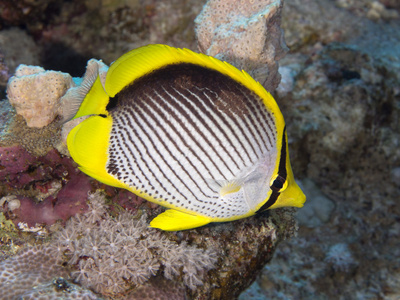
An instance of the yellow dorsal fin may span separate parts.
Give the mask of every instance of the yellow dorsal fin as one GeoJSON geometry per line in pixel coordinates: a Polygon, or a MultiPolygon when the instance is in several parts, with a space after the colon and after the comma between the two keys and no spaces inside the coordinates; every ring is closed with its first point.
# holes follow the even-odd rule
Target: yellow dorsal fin
{"type": "Polygon", "coordinates": [[[106,163],[108,158],[108,154],[107,152],[112,122],[111,116],[106,117],[96,116],[92,116],[82,122],[71,130],[67,138],[67,146],[73,160],[77,163],[82,171],[92,177],[108,185],[125,188],[127,187],[106,172],[106,163]]]}
{"type": "Polygon", "coordinates": [[[74,119],[80,117],[88,115],[99,114],[103,114],[107,115],[106,107],[109,101],[109,97],[106,93],[104,89],[99,76],[98,75],[89,91],[86,95],[77,112],[74,119]]]}
{"type": "Polygon", "coordinates": [[[167,231],[174,231],[185,230],[199,227],[207,224],[211,222],[211,219],[203,216],[193,215],[175,210],[176,209],[169,209],[159,215],[154,219],[150,222],[150,227],[157,228],[167,231]]]}

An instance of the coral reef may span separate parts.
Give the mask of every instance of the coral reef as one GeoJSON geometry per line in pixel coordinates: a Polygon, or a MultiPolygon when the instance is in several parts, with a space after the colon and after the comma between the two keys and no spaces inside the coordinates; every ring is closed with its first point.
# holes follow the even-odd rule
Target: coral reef
{"type": "Polygon", "coordinates": [[[302,5],[297,1],[285,1],[282,16],[282,27],[285,32],[285,39],[288,46],[292,52],[299,53],[303,47],[310,46],[314,46],[321,47],[321,43],[326,44],[336,41],[342,40],[361,33],[363,29],[357,25],[362,22],[359,16],[353,15],[348,11],[341,9],[335,5],[335,1],[324,1],[322,6],[319,1],[311,0],[305,0],[302,5]]]}
{"type": "Polygon", "coordinates": [[[122,210],[114,203],[107,201],[109,205],[105,204],[104,192],[97,191],[89,196],[89,209],[83,214],[78,214],[67,221],[65,228],[56,232],[50,242],[50,247],[59,261],[63,261],[62,265],[72,269],[71,277],[83,286],[94,290],[106,296],[120,297],[124,299],[149,299],[156,293],[165,298],[172,294],[176,295],[176,299],[186,299],[185,297],[196,299],[231,299],[237,297],[243,289],[253,281],[265,262],[270,259],[274,249],[279,241],[293,235],[296,229],[293,217],[293,209],[281,209],[268,216],[261,215],[231,223],[214,225],[183,232],[163,232],[148,227],[149,219],[160,212],[161,208],[151,208],[143,206],[140,210],[130,212],[122,210]]]}
{"type": "Polygon", "coordinates": [[[29,127],[43,127],[50,124],[58,115],[62,113],[62,106],[61,97],[65,94],[67,90],[75,85],[70,75],[65,73],[52,71],[45,71],[43,68],[34,66],[20,65],[16,70],[15,75],[8,80],[7,91],[7,95],[10,102],[16,110],[17,114],[23,116],[29,127]]]}
{"type": "Polygon", "coordinates": [[[34,1],[24,0],[17,2],[10,0],[5,0],[0,3],[0,12],[1,19],[0,26],[9,25],[35,24],[37,27],[41,21],[45,20],[49,13],[56,8],[50,6],[57,4],[58,2],[54,0],[44,0],[34,1]]]}
{"type": "MultiPolygon", "coordinates": [[[[160,0],[132,1],[66,1],[42,0],[33,2],[23,0],[18,5],[8,0],[0,3],[4,9],[0,11],[0,26],[14,24],[25,28],[29,34],[35,36],[37,42],[41,48],[41,65],[46,69],[58,70],[69,73],[73,76],[82,76],[85,62],[92,57],[101,58],[108,64],[129,50],[151,43],[163,43],[179,47],[187,47],[194,50],[196,46],[193,21],[206,1],[178,0],[164,1],[160,0]],[[25,14],[20,13],[25,10],[25,14]]],[[[38,65],[38,62],[20,61],[19,63],[38,65]]],[[[13,72],[11,65],[9,65],[12,74],[13,72]]]]}
{"type": "MultiPolygon", "coordinates": [[[[89,209],[83,214],[77,214],[68,221],[65,228],[56,232],[49,245],[54,258],[59,257],[53,262],[71,268],[71,276],[82,285],[100,292],[104,295],[130,299],[135,296],[149,299],[156,293],[167,297],[173,293],[177,299],[193,298],[220,299],[230,299],[238,296],[241,291],[253,281],[265,262],[270,259],[274,249],[279,241],[293,235],[296,229],[293,217],[293,209],[281,210],[268,217],[262,215],[226,224],[219,224],[184,232],[164,232],[148,228],[149,219],[160,213],[162,209],[142,202],[141,209],[130,212],[123,211],[119,205],[108,200],[109,206],[104,203],[104,193],[97,192],[89,196],[89,209]],[[171,283],[165,282],[172,279],[171,283]]],[[[46,293],[52,293],[51,283],[43,283],[46,293]]],[[[32,233],[41,228],[31,228],[32,233]]]]}
{"type": "Polygon", "coordinates": [[[42,128],[28,127],[23,117],[16,114],[14,109],[8,105],[9,101],[1,101],[6,104],[2,107],[6,109],[5,114],[8,114],[7,118],[7,125],[4,126],[3,134],[0,138],[0,145],[3,147],[21,147],[31,155],[36,157],[41,156],[45,156],[50,151],[55,148],[58,149],[62,149],[62,143],[60,134],[61,130],[60,125],[56,122],[54,122],[49,125],[42,128]]]}
{"type": "Polygon", "coordinates": [[[264,85],[267,90],[271,92],[275,90],[280,81],[277,61],[283,57],[287,51],[287,48],[283,38],[283,33],[280,27],[283,1],[278,0],[248,1],[209,0],[195,21],[198,44],[200,51],[207,54],[229,62],[238,68],[246,70],[250,75],[264,85]]]}
{"type": "Polygon", "coordinates": [[[10,76],[9,73],[9,69],[5,62],[4,54],[3,53],[0,47],[0,97],[3,98],[3,91],[4,91],[8,80],[10,76]]]}
{"type": "Polygon", "coordinates": [[[85,289],[70,282],[62,276],[68,276],[68,270],[60,265],[61,261],[57,259],[57,253],[50,248],[42,246],[34,246],[36,247],[26,248],[18,252],[18,254],[0,262],[0,297],[5,300],[18,299],[46,300],[57,299],[63,300],[74,299],[88,300],[93,299],[102,299],[89,290],[85,289]]]}
{"type": "MultiPolygon", "coordinates": [[[[277,244],[292,233],[293,223],[290,211],[278,210],[269,214],[227,224],[220,224],[186,232],[165,234],[168,240],[178,245],[185,240],[191,247],[215,249],[218,259],[216,267],[203,275],[203,284],[193,291],[185,286],[179,276],[172,281],[164,278],[161,262],[157,275],[116,299],[153,299],[155,295],[171,299],[233,299],[257,277],[257,281],[239,299],[398,299],[400,294],[399,252],[400,144],[399,120],[400,44],[399,3],[395,0],[285,0],[283,8],[281,25],[285,32],[285,40],[291,50],[281,61],[282,84],[275,95],[286,121],[292,166],[304,187],[310,202],[299,212],[299,236],[283,242],[274,250],[277,244]]],[[[95,5],[90,1],[60,1],[46,12],[32,9],[26,19],[22,14],[13,13],[16,1],[2,1],[0,24],[10,26],[0,31],[1,50],[10,76],[20,63],[42,66],[46,69],[59,70],[81,77],[88,57],[102,58],[108,64],[131,48],[154,42],[196,49],[193,20],[206,1],[180,0],[166,1],[152,0],[148,1],[102,1],[95,5]],[[26,30],[16,29],[11,24],[18,24],[26,30]]],[[[144,211],[150,219],[163,210],[127,192],[114,189],[79,175],[71,161],[57,154],[52,148],[62,144],[58,128],[47,126],[39,130],[27,127],[22,117],[18,117],[7,101],[0,101],[0,146],[16,152],[14,156],[1,152],[0,156],[11,159],[6,168],[0,167],[0,197],[14,195],[22,207],[11,211],[5,201],[0,213],[0,258],[15,254],[22,244],[33,244],[49,237],[18,230],[18,223],[28,223],[22,230],[39,230],[51,232],[64,223],[58,222],[51,226],[42,227],[41,221],[54,222],[63,210],[67,212],[62,218],[87,212],[87,192],[103,187],[107,196],[107,212],[115,218],[123,206],[134,214],[144,211]],[[61,190],[41,200],[57,183],[61,183],[61,190]],[[40,215],[41,211],[55,213],[50,220],[40,215]],[[35,218],[30,219],[28,212],[35,208],[35,218]],[[52,211],[66,200],[66,206],[52,211]],[[47,155],[54,163],[44,161],[47,155]],[[75,209],[74,198],[79,204],[75,209]]],[[[238,23],[221,24],[220,29],[233,30],[238,23]]],[[[42,284],[51,288],[41,290],[49,294],[53,286],[49,280],[42,284]]],[[[20,9],[34,3],[22,0],[20,9]]],[[[229,16],[232,21],[238,21],[240,16],[229,16]]],[[[231,1],[220,1],[221,5],[231,1]]]]}
{"type": "Polygon", "coordinates": [[[326,255],[325,260],[327,262],[331,264],[333,268],[336,272],[349,272],[349,270],[351,266],[356,264],[356,263],[347,244],[342,243],[338,243],[330,247],[326,255]]]}
{"type": "Polygon", "coordinates": [[[149,281],[130,292],[126,296],[122,298],[128,300],[132,299],[151,300],[155,299],[162,300],[168,300],[172,299],[177,300],[183,300],[187,299],[185,296],[185,291],[183,286],[179,283],[157,277],[152,277],[149,281]]]}
{"type": "Polygon", "coordinates": [[[329,222],[332,213],[335,208],[334,202],[321,192],[321,191],[315,183],[306,177],[303,181],[299,181],[299,185],[304,192],[308,197],[308,201],[307,206],[303,209],[299,211],[296,217],[298,221],[300,226],[312,227],[316,227],[320,226],[325,223],[329,222]]]}

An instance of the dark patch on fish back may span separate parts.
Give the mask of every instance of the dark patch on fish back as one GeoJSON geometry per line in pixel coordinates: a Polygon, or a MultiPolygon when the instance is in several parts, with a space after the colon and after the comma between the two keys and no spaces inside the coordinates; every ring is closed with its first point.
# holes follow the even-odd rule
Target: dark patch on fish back
{"type": "Polygon", "coordinates": [[[161,94],[165,93],[161,87],[166,86],[174,88],[179,91],[189,90],[194,93],[199,90],[206,89],[215,95],[212,100],[213,109],[219,110],[228,115],[234,114],[240,117],[249,114],[250,106],[248,101],[261,101],[261,99],[252,91],[230,77],[215,70],[189,63],[181,63],[169,65],[153,71],[135,80],[119,92],[110,102],[106,109],[112,110],[118,106],[130,105],[133,101],[144,101],[145,97],[141,97],[142,94],[153,96],[156,92],[161,94]],[[243,98],[243,93],[248,96],[243,98]]]}

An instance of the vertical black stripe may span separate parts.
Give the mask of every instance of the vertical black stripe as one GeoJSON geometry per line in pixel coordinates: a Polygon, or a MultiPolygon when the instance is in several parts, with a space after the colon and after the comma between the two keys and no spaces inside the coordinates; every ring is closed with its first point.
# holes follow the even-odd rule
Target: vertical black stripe
{"type": "MultiPolygon", "coordinates": [[[[286,131],[286,126],[284,127],[282,138],[282,143],[280,160],[278,170],[278,175],[282,177],[282,178],[286,180],[287,176],[286,164],[287,152],[286,131]]],[[[272,192],[267,202],[258,209],[256,213],[262,212],[263,211],[267,209],[274,204],[277,200],[280,194],[280,192],[275,189],[271,187],[272,192]]]]}

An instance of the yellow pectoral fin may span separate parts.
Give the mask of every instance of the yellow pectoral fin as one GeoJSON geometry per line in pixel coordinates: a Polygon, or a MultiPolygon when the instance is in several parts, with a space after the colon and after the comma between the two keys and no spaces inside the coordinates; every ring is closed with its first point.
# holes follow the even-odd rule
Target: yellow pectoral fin
{"type": "Polygon", "coordinates": [[[125,188],[125,185],[106,172],[106,166],[108,155],[109,138],[112,124],[112,120],[111,116],[104,117],[100,116],[92,116],[82,122],[71,130],[67,138],[67,145],[71,156],[76,163],[80,166],[80,170],[92,177],[108,185],[125,188]]]}
{"type": "Polygon", "coordinates": [[[192,215],[172,209],[169,209],[159,215],[154,219],[150,222],[150,227],[157,228],[167,231],[174,231],[185,230],[203,226],[211,222],[210,218],[204,217],[202,216],[192,215]]]}

